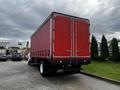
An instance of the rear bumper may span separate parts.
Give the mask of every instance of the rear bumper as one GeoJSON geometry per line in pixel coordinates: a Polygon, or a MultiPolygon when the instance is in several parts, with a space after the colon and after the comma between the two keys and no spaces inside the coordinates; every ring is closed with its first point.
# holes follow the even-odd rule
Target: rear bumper
{"type": "Polygon", "coordinates": [[[76,68],[81,66],[82,65],[90,64],[91,62],[90,58],[79,58],[81,59],[76,59],[64,60],[66,59],[62,60],[63,59],[59,60],[54,60],[51,62],[52,66],[63,68],[66,67],[73,67],[71,68],[75,67],[76,67],[76,68]]]}

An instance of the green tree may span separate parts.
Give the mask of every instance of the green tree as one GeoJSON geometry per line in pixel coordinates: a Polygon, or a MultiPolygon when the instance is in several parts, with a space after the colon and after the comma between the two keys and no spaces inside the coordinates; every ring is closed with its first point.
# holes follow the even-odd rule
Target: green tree
{"type": "Polygon", "coordinates": [[[108,48],[107,41],[104,35],[103,34],[100,47],[101,55],[102,59],[104,60],[109,56],[109,52],[108,48]]]}
{"type": "Polygon", "coordinates": [[[92,35],[91,44],[91,57],[92,59],[96,59],[97,56],[98,58],[98,46],[97,41],[95,37],[95,36],[92,35]]]}
{"type": "Polygon", "coordinates": [[[115,61],[120,61],[120,57],[119,59],[120,56],[118,44],[118,42],[116,38],[113,38],[111,43],[112,55],[112,59],[115,61]]]}

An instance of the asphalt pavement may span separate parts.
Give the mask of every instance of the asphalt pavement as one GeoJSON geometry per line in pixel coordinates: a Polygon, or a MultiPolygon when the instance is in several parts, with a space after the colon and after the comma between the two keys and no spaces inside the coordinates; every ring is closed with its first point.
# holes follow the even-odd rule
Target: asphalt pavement
{"type": "Polygon", "coordinates": [[[27,61],[8,61],[6,62],[0,62],[0,90],[120,90],[120,86],[116,85],[100,80],[99,80],[95,78],[80,74],[69,74],[59,73],[51,77],[46,77],[46,78],[41,76],[39,72],[38,67],[32,67],[27,65],[27,61]]]}

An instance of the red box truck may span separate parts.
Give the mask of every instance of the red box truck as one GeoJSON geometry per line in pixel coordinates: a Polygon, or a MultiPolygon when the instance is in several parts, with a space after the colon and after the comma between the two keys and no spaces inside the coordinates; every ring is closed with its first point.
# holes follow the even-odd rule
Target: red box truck
{"type": "Polygon", "coordinates": [[[81,65],[88,64],[91,62],[90,59],[90,46],[89,35],[90,37],[89,29],[90,23],[88,19],[86,19],[74,16],[64,14],[56,12],[53,12],[43,23],[31,37],[31,51],[30,55],[31,59],[27,61],[29,65],[38,64],[39,66],[41,75],[44,76],[48,75],[51,73],[53,73],[60,69],[62,69],[66,72],[68,71],[75,72],[79,72],[81,67],[81,65]]]}

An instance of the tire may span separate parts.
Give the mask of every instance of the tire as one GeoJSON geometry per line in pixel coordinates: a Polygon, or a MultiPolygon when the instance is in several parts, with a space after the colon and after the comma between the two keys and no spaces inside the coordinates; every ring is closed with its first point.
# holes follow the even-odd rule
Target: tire
{"type": "Polygon", "coordinates": [[[49,68],[48,70],[49,67],[47,62],[43,61],[41,61],[39,67],[40,74],[44,77],[49,75],[49,68]]]}
{"type": "Polygon", "coordinates": [[[31,61],[28,61],[28,65],[31,66],[31,61]]]}
{"type": "Polygon", "coordinates": [[[29,66],[33,66],[33,60],[32,59],[28,59],[28,64],[29,66]]]}

